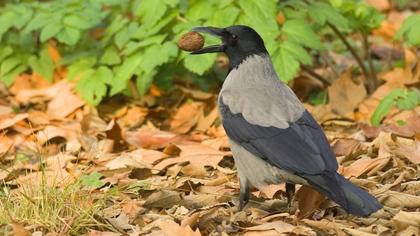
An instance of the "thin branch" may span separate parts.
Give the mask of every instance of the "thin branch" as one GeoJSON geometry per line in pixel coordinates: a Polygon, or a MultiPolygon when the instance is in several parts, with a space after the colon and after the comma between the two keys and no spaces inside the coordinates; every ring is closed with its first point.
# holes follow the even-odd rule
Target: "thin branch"
{"type": "Polygon", "coordinates": [[[355,50],[350,44],[346,38],[335,26],[328,22],[327,23],[327,24],[334,32],[340,39],[348,49],[360,67],[364,76],[365,76],[366,80],[368,80],[370,76],[363,62],[355,50]]]}
{"type": "Polygon", "coordinates": [[[371,80],[368,82],[369,86],[368,87],[369,93],[373,93],[376,89],[378,85],[377,81],[378,82],[375,69],[373,63],[371,55],[370,45],[368,40],[368,36],[367,34],[362,32],[362,41],[364,49],[366,54],[366,58],[368,62],[370,73],[370,77],[367,79],[371,80]]]}
{"type": "Polygon", "coordinates": [[[303,70],[315,78],[322,82],[325,87],[330,86],[331,84],[331,82],[326,79],[322,76],[317,73],[310,68],[305,65],[302,64],[301,67],[303,70]]]}

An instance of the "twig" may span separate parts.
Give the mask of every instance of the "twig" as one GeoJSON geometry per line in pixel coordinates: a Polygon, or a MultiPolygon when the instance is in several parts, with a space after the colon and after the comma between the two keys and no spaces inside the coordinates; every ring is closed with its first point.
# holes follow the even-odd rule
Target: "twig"
{"type": "Polygon", "coordinates": [[[303,70],[315,78],[322,82],[324,86],[330,86],[331,84],[331,82],[326,79],[322,76],[317,73],[310,68],[305,65],[302,64],[301,67],[303,70]]]}
{"type": "Polygon", "coordinates": [[[377,81],[378,82],[375,69],[373,63],[371,55],[370,45],[368,40],[368,36],[366,33],[362,33],[362,39],[363,45],[366,55],[366,59],[367,59],[370,71],[370,75],[368,83],[368,91],[369,93],[373,93],[376,89],[378,85],[377,81]]]}
{"type": "Polygon", "coordinates": [[[366,80],[369,80],[370,76],[363,62],[355,50],[350,44],[346,38],[335,26],[328,22],[327,23],[327,24],[334,32],[340,39],[348,49],[360,67],[364,76],[365,76],[366,80]]]}

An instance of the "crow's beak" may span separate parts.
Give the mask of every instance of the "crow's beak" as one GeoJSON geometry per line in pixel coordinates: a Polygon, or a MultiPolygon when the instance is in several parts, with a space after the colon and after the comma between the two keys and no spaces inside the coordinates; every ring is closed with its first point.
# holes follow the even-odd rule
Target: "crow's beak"
{"type": "MultiPolygon", "coordinates": [[[[196,27],[191,30],[193,31],[202,33],[206,33],[215,36],[219,38],[222,38],[224,30],[225,29],[213,27],[196,27]]],[[[209,53],[220,52],[224,52],[226,47],[224,44],[220,44],[222,45],[214,45],[210,46],[191,52],[191,54],[200,54],[209,53]]]]}

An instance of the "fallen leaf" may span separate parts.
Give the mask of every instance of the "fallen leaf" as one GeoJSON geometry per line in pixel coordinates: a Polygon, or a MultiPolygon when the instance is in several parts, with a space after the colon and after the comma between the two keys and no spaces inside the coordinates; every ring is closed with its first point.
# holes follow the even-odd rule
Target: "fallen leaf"
{"type": "Polygon", "coordinates": [[[67,140],[68,142],[77,141],[79,136],[81,133],[81,127],[79,123],[73,122],[68,122],[70,123],[65,123],[60,125],[59,127],[50,125],[51,126],[46,126],[44,130],[40,131],[36,134],[37,141],[42,144],[46,143],[49,140],[56,137],[61,137],[67,140]]]}
{"type": "Polygon", "coordinates": [[[118,233],[111,232],[107,231],[101,231],[91,230],[88,235],[89,236],[122,236],[122,234],[118,233]]]}
{"type": "MultiPolygon", "coordinates": [[[[282,221],[272,221],[274,222],[270,222],[255,226],[245,228],[245,230],[250,231],[268,231],[275,230],[277,234],[277,235],[287,233],[291,233],[296,226],[286,223],[282,221]]],[[[250,234],[246,234],[244,235],[248,235],[250,234]]]]}
{"type": "Polygon", "coordinates": [[[355,236],[376,236],[376,234],[368,233],[360,230],[349,228],[343,228],[344,231],[350,235],[355,236]]]}
{"type": "Polygon", "coordinates": [[[148,197],[143,205],[146,207],[167,208],[173,207],[172,206],[180,203],[182,199],[181,198],[180,193],[179,193],[175,191],[165,190],[160,190],[156,192],[155,192],[148,197]]]}
{"type": "Polygon", "coordinates": [[[204,105],[203,103],[199,102],[195,102],[191,103],[187,103],[181,106],[173,117],[170,124],[171,130],[177,133],[181,133],[184,134],[190,131],[192,127],[196,125],[203,113],[204,105]]]}
{"type": "Polygon", "coordinates": [[[73,112],[77,109],[84,105],[85,103],[83,100],[72,91],[72,86],[68,85],[70,86],[65,86],[60,90],[58,94],[56,94],[48,104],[47,110],[46,113],[50,116],[57,119],[63,119],[73,112]]]}
{"type": "Polygon", "coordinates": [[[365,87],[362,82],[355,84],[351,78],[351,73],[352,72],[348,71],[343,74],[337,79],[336,79],[328,89],[329,100],[331,107],[332,111],[340,115],[345,116],[350,116],[353,112],[364,99],[367,94],[365,87]]]}
{"type": "Polygon", "coordinates": [[[199,131],[207,131],[208,128],[215,122],[218,117],[219,113],[218,112],[218,108],[216,107],[206,116],[201,116],[199,120],[195,129],[199,131]]]}
{"type": "Polygon", "coordinates": [[[390,159],[390,157],[380,158],[371,158],[367,156],[363,156],[363,157],[357,160],[350,165],[348,166],[344,166],[342,170],[341,174],[347,178],[354,177],[358,177],[365,173],[366,173],[378,166],[384,166],[390,159]]]}
{"type": "Polygon", "coordinates": [[[298,216],[299,220],[307,217],[314,213],[319,207],[321,203],[325,201],[326,197],[321,194],[313,189],[309,187],[305,186],[302,186],[296,193],[295,198],[298,202],[298,210],[299,208],[298,216]]]}
{"type": "Polygon", "coordinates": [[[58,95],[62,90],[70,89],[68,88],[72,86],[65,80],[62,80],[46,88],[36,89],[24,89],[17,91],[16,95],[15,97],[18,102],[25,104],[36,101],[46,101],[51,99],[58,95]]]}
{"type": "Polygon", "coordinates": [[[217,167],[218,163],[222,160],[224,156],[230,153],[217,150],[205,145],[199,144],[186,144],[184,145],[176,145],[182,150],[179,157],[165,159],[154,166],[154,169],[163,170],[169,166],[174,164],[187,162],[190,164],[184,167],[183,172],[188,173],[193,176],[201,176],[206,173],[205,166],[217,167]]]}
{"type": "Polygon", "coordinates": [[[135,131],[128,131],[123,133],[123,137],[126,141],[128,143],[136,147],[142,148],[146,148],[155,149],[162,148],[166,146],[170,143],[174,143],[182,139],[179,135],[167,131],[153,130],[145,127],[135,131]]]}
{"type": "Polygon", "coordinates": [[[187,226],[181,226],[176,223],[177,222],[167,220],[160,223],[159,227],[161,228],[165,236],[201,236],[201,234],[199,230],[197,229],[194,231],[192,230],[190,226],[186,225],[187,226]]]}
{"type": "Polygon", "coordinates": [[[132,127],[140,125],[144,122],[146,117],[148,114],[148,109],[144,107],[134,106],[129,108],[128,107],[127,113],[120,119],[122,127],[132,127]]]}
{"type": "Polygon", "coordinates": [[[408,144],[403,145],[399,145],[399,146],[396,152],[406,158],[414,164],[420,164],[420,142],[418,141],[414,141],[412,145],[406,145],[408,144]]]}
{"type": "Polygon", "coordinates": [[[405,229],[410,226],[413,226],[418,227],[420,224],[420,212],[412,212],[400,211],[390,220],[396,225],[397,229],[401,230],[405,229]]]}
{"type": "Polygon", "coordinates": [[[417,196],[400,192],[392,191],[388,191],[383,194],[378,195],[377,198],[380,199],[381,203],[384,205],[395,208],[407,207],[408,208],[419,208],[420,206],[420,196],[417,196]]]}
{"type": "Polygon", "coordinates": [[[10,149],[11,149],[14,143],[12,139],[7,136],[0,134],[0,162],[2,158],[10,149]]]}
{"type": "Polygon", "coordinates": [[[360,141],[352,139],[339,139],[334,143],[333,148],[333,150],[336,155],[341,156],[346,156],[351,154],[355,152],[360,146],[360,141]]]}
{"type": "Polygon", "coordinates": [[[110,170],[112,170],[126,168],[146,168],[148,167],[145,163],[141,162],[141,159],[135,157],[130,155],[124,155],[124,154],[120,156],[114,159],[113,159],[106,164],[104,165],[110,170]]]}
{"type": "Polygon", "coordinates": [[[12,117],[0,117],[0,130],[8,128],[25,119],[28,118],[28,114],[26,113],[20,113],[22,114],[18,114],[12,117]]]}

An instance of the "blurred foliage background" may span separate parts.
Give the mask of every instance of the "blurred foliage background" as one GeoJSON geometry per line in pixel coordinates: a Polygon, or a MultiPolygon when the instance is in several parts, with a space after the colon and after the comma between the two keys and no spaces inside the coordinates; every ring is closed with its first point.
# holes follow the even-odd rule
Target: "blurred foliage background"
{"type": "MultiPolygon", "coordinates": [[[[330,0],[321,1],[309,0],[212,0],[208,1],[194,0],[104,0],[14,1],[9,0],[0,4],[0,81],[10,87],[18,74],[34,72],[50,82],[64,78],[77,83],[76,89],[90,105],[98,105],[104,98],[118,94],[139,98],[147,92],[152,84],[163,90],[170,90],[176,82],[191,84],[205,90],[221,84],[226,74],[226,58],[222,55],[189,56],[177,48],[176,43],[180,36],[195,26],[208,25],[222,27],[238,24],[249,25],[261,34],[272,57],[276,70],[284,82],[291,82],[302,70],[323,83],[323,88],[308,97],[312,104],[326,103],[328,99],[324,89],[345,71],[351,69],[353,73],[362,75],[368,94],[372,94],[379,85],[378,73],[389,68],[384,67],[377,58],[372,58],[370,33],[382,25],[384,15],[364,1],[330,0]],[[352,58],[355,62],[343,67],[331,58],[331,54],[352,58]],[[334,73],[320,73],[318,69],[329,67],[334,73]]],[[[417,51],[416,46],[420,45],[420,14],[412,14],[407,17],[396,35],[391,36],[392,41],[401,42],[407,47],[417,51]]],[[[378,123],[389,107],[395,105],[395,99],[409,99],[411,105],[404,108],[410,108],[419,104],[420,98],[418,91],[404,91],[388,100],[372,123],[378,123]],[[410,92],[415,94],[407,96],[410,92]]],[[[404,7],[412,3],[408,1],[393,1],[397,7],[404,7]]],[[[397,60],[387,67],[404,66],[404,60],[397,60]]],[[[206,38],[206,45],[218,42],[213,38],[206,38]]]]}

